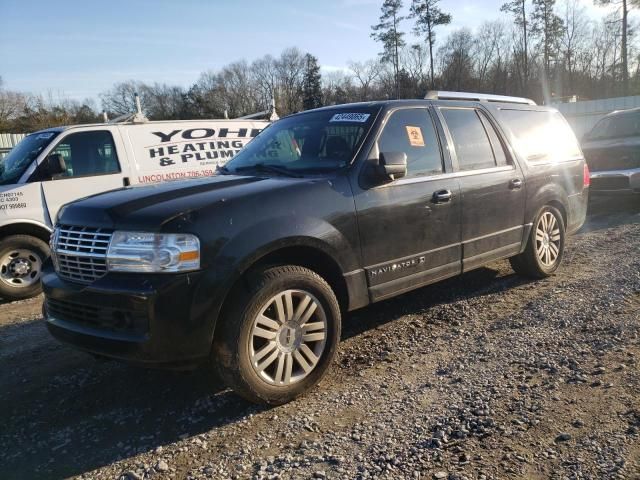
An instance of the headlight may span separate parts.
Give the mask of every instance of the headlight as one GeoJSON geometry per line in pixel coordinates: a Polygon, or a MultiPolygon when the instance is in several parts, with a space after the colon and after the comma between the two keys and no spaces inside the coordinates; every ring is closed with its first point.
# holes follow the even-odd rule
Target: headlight
{"type": "Polygon", "coordinates": [[[163,234],[140,232],[115,231],[112,236],[107,255],[107,266],[109,271],[134,272],[178,272],[196,270],[200,268],[200,249],[199,240],[196,236],[189,234],[163,234]]]}

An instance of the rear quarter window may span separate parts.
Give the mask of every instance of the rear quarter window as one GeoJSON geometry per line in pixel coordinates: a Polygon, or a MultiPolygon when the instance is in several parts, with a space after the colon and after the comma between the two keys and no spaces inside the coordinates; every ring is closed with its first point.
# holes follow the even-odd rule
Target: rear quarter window
{"type": "Polygon", "coordinates": [[[515,136],[517,151],[530,163],[543,163],[567,161],[582,157],[578,141],[569,125],[559,112],[552,111],[519,110],[511,109],[501,109],[500,114],[503,121],[515,136]]]}

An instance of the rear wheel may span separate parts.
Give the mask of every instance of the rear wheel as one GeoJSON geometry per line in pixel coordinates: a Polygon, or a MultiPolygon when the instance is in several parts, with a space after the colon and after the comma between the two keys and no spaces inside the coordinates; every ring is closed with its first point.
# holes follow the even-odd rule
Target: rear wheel
{"type": "Polygon", "coordinates": [[[13,235],[0,240],[0,297],[9,300],[18,300],[33,297],[41,292],[40,280],[44,261],[49,257],[50,253],[48,246],[45,242],[38,238],[27,235],[13,235]]]}
{"type": "Polygon", "coordinates": [[[563,217],[555,207],[545,206],[539,212],[534,223],[524,252],[510,259],[511,267],[519,274],[535,278],[544,278],[556,271],[562,261],[565,239],[565,227],[563,217]]]}
{"type": "Polygon", "coordinates": [[[232,294],[221,325],[216,331],[212,359],[217,370],[224,382],[240,395],[255,403],[279,404],[286,403],[315,386],[324,375],[334,356],[340,335],[341,321],[340,310],[334,293],[324,279],[311,270],[297,266],[281,266],[267,269],[253,276],[248,289],[242,287],[232,294]]]}

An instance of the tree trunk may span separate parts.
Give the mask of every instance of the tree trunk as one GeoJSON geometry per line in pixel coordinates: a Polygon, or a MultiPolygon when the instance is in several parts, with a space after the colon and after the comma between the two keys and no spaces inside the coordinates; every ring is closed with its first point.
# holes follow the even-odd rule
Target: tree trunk
{"type": "Polygon", "coordinates": [[[428,41],[429,45],[430,65],[430,87],[432,91],[434,88],[434,66],[433,51],[433,47],[432,32],[430,22],[428,24],[428,41]]]}
{"type": "Polygon", "coordinates": [[[400,99],[399,88],[399,58],[398,45],[397,26],[397,22],[395,12],[394,14],[394,45],[395,49],[394,62],[394,71],[395,89],[396,99],[400,99]]]}
{"type": "Polygon", "coordinates": [[[622,3],[623,7],[622,20],[622,51],[621,53],[622,57],[622,61],[623,93],[624,96],[627,96],[629,92],[629,78],[628,63],[627,40],[627,22],[628,24],[627,16],[628,18],[627,0],[623,0],[622,3]]]}
{"type": "Polygon", "coordinates": [[[526,9],[526,5],[525,0],[522,0],[522,8],[523,30],[524,59],[523,74],[523,89],[525,94],[527,94],[528,82],[528,69],[529,65],[528,58],[528,45],[527,30],[526,9]]]}

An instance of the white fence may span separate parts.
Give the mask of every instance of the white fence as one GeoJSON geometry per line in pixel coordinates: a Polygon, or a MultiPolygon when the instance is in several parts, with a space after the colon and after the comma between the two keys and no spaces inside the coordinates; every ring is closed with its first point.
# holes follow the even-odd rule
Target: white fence
{"type": "Polygon", "coordinates": [[[16,134],[0,133],[0,160],[21,140],[27,135],[23,134],[16,134]]]}
{"type": "Polygon", "coordinates": [[[640,96],[631,96],[629,97],[622,97],[588,101],[582,101],[571,103],[562,103],[552,105],[556,108],[563,114],[573,129],[577,137],[580,138],[592,128],[601,118],[607,114],[617,110],[622,110],[640,107],[640,96]]]}

